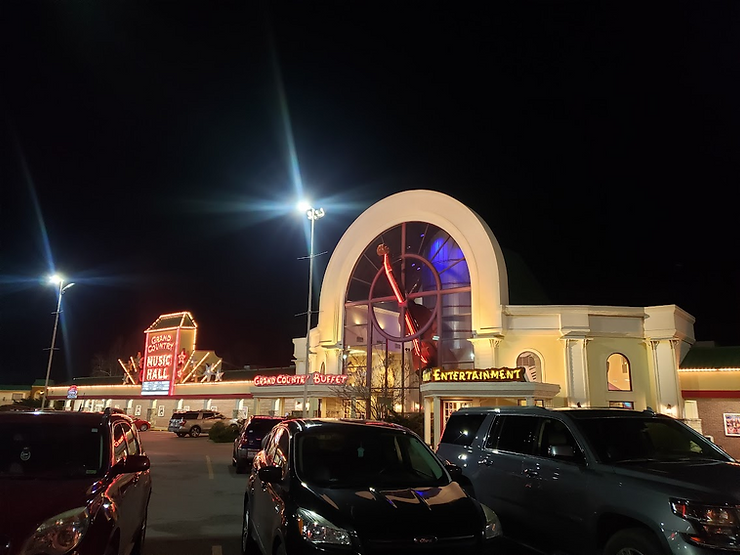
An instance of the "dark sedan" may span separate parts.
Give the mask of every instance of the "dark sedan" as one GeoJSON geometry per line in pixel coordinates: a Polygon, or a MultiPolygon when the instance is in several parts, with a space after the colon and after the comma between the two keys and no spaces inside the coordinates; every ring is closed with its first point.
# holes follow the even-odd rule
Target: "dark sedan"
{"type": "Polygon", "coordinates": [[[0,412],[0,500],[13,509],[2,511],[0,522],[0,554],[8,555],[142,555],[151,487],[148,458],[144,453],[138,434],[129,417],[111,411],[103,412],[0,412]]]}
{"type": "Polygon", "coordinates": [[[242,540],[243,554],[285,555],[314,554],[374,555],[403,554],[436,555],[455,553],[478,554],[493,553],[501,535],[500,523],[494,512],[467,495],[449,473],[460,470],[451,465],[447,468],[418,436],[404,427],[385,423],[348,420],[310,420],[294,419],[279,423],[265,439],[264,448],[255,458],[245,495],[242,540]]]}

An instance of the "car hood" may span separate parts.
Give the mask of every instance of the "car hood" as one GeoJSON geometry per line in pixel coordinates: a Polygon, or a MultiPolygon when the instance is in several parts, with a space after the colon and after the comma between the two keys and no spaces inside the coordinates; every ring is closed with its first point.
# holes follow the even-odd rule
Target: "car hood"
{"type": "Polygon", "coordinates": [[[0,497],[8,510],[3,510],[3,516],[0,520],[0,539],[7,538],[16,546],[27,539],[41,523],[63,512],[87,505],[88,501],[92,499],[100,485],[95,479],[83,478],[62,481],[58,480],[5,478],[0,478],[0,497]]]}
{"type": "Polygon", "coordinates": [[[735,462],[715,461],[650,461],[626,463],[613,466],[614,472],[618,475],[643,479],[669,487],[676,497],[683,495],[694,495],[693,499],[697,501],[716,501],[724,499],[734,503],[740,502],[740,464],[735,462]]]}
{"type": "Polygon", "coordinates": [[[409,534],[409,527],[413,526],[414,535],[431,535],[441,537],[480,534],[484,525],[482,513],[477,503],[466,495],[457,483],[453,482],[445,486],[412,488],[321,488],[306,486],[309,496],[302,505],[315,510],[336,525],[357,530],[361,534],[392,536],[409,534]]]}

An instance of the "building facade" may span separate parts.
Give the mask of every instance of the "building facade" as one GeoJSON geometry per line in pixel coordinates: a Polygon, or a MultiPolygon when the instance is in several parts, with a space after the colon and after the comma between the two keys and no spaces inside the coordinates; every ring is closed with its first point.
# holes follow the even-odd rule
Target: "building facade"
{"type": "MultiPolygon", "coordinates": [[[[424,440],[436,446],[449,413],[464,406],[535,404],[551,407],[576,406],[611,406],[653,410],[684,418],[684,406],[678,369],[694,341],[693,317],[675,305],[640,307],[522,305],[510,304],[507,266],[502,251],[488,224],[468,207],[443,193],[414,189],[386,197],[362,213],[346,231],[331,255],[320,290],[318,322],[307,338],[293,338],[295,372],[275,372],[239,382],[226,374],[222,383],[172,384],[172,390],[148,397],[139,410],[168,416],[174,408],[185,408],[190,399],[224,412],[295,414],[378,418],[393,414],[424,414],[424,440]]],[[[94,407],[119,400],[135,412],[135,398],[101,389],[84,401],[94,407]]],[[[53,387],[51,394],[75,411],[80,399],[67,399],[67,390],[53,387]]]]}

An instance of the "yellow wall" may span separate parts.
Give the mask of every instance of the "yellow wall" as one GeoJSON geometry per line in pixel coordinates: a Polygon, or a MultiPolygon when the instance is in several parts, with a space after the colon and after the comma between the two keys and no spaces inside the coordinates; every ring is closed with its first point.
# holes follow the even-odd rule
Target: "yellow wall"
{"type": "Polygon", "coordinates": [[[589,387],[591,406],[607,407],[610,401],[633,401],[635,410],[642,410],[649,406],[655,408],[653,381],[648,349],[643,339],[633,338],[595,338],[588,343],[587,352],[589,371],[589,387]],[[613,353],[620,353],[629,360],[632,385],[632,391],[609,391],[607,381],[607,358],[613,353]]]}

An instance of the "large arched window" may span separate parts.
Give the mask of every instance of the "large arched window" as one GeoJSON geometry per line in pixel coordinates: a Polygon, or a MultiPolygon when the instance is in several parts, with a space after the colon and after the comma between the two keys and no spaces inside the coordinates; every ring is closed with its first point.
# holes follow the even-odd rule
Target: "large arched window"
{"type": "Polygon", "coordinates": [[[524,351],[517,357],[516,366],[519,367],[524,367],[526,370],[526,380],[532,382],[542,382],[542,364],[539,355],[530,351],[524,351]]]}
{"type": "Polygon", "coordinates": [[[470,273],[463,252],[453,237],[443,229],[426,222],[406,222],[386,230],[370,242],[357,261],[350,277],[346,292],[344,341],[346,373],[350,363],[355,370],[362,369],[371,388],[384,398],[395,397],[399,394],[388,390],[400,388],[400,403],[404,411],[409,401],[420,402],[418,395],[419,376],[424,368],[469,369],[474,367],[472,337],[470,273]],[[416,388],[416,393],[403,391],[416,388]]]}
{"type": "Polygon", "coordinates": [[[631,372],[629,361],[625,356],[619,353],[612,353],[607,359],[607,382],[609,391],[632,391],[631,372]]]}

